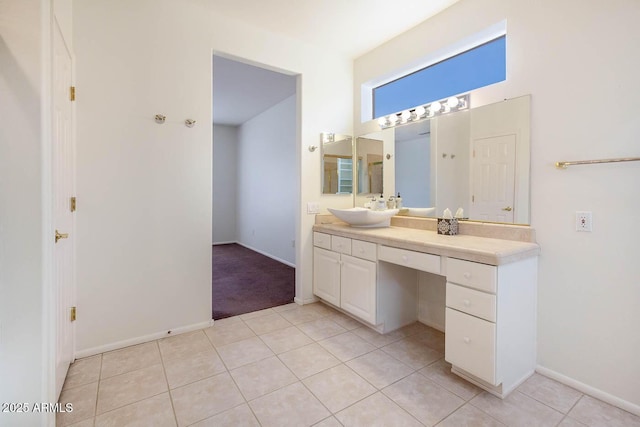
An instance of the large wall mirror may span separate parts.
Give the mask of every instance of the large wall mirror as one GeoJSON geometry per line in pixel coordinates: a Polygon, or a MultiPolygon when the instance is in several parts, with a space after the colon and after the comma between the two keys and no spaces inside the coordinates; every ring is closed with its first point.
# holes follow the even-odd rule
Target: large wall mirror
{"type": "MultiPolygon", "coordinates": [[[[492,104],[457,112],[382,130],[374,136],[383,142],[384,174],[384,185],[383,192],[386,197],[400,193],[405,207],[400,213],[405,215],[437,217],[447,207],[453,212],[463,207],[465,217],[472,220],[524,224],[530,223],[530,96],[526,95],[492,104]]],[[[356,206],[362,206],[366,200],[356,197],[356,206]]],[[[359,159],[357,177],[361,175],[359,159]]],[[[361,158],[356,146],[356,158],[361,158]]]]}
{"type": "Polygon", "coordinates": [[[352,195],[354,183],[353,152],[353,138],[350,136],[331,133],[323,133],[321,136],[321,153],[322,163],[321,167],[322,175],[322,194],[352,195]]]}

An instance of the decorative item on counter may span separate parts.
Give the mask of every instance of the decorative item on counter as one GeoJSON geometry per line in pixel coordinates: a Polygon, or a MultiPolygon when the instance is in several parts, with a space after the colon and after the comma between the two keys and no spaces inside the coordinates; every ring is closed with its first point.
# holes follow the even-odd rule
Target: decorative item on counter
{"type": "Polygon", "coordinates": [[[395,207],[398,209],[402,209],[403,207],[402,203],[402,199],[400,194],[398,191],[395,201],[395,207]]]}
{"type": "Polygon", "coordinates": [[[382,193],[377,201],[376,210],[381,210],[379,211],[385,210],[387,209],[387,205],[383,195],[382,193]]]}
{"type": "Polygon", "coordinates": [[[394,195],[390,196],[387,202],[387,209],[395,209],[396,207],[396,201],[394,195]]]}
{"type": "Polygon", "coordinates": [[[459,207],[456,212],[454,216],[455,218],[460,219],[464,218],[464,209],[461,207],[459,207]]]}
{"type": "Polygon", "coordinates": [[[451,212],[448,208],[443,211],[442,217],[437,219],[437,233],[444,235],[458,235],[458,218],[454,218],[451,212]]]}

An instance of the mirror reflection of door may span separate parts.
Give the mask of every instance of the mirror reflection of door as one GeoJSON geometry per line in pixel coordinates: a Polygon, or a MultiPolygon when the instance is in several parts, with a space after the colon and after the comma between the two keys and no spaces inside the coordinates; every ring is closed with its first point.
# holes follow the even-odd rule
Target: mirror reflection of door
{"type": "Polygon", "coordinates": [[[353,189],[353,164],[352,157],[332,155],[324,155],[323,170],[323,194],[351,194],[353,189]]]}
{"type": "Polygon", "coordinates": [[[383,192],[383,188],[382,184],[383,180],[383,165],[382,156],[378,155],[370,154],[368,156],[368,162],[369,186],[370,192],[375,194],[383,192]]]}
{"type": "Polygon", "coordinates": [[[516,135],[509,134],[507,135],[499,135],[473,140],[472,177],[472,187],[471,216],[481,220],[499,222],[514,222],[515,161],[516,135]]]}
{"type": "Polygon", "coordinates": [[[383,191],[383,140],[364,137],[357,137],[356,148],[357,162],[358,194],[381,194],[383,191]]]}
{"type": "Polygon", "coordinates": [[[351,136],[328,133],[321,134],[321,138],[327,138],[322,143],[322,194],[338,194],[349,195],[353,193],[353,140],[351,136]]]}

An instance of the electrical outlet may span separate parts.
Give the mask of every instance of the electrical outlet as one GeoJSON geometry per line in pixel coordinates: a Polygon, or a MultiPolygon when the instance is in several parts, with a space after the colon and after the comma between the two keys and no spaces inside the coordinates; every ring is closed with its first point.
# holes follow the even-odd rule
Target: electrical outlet
{"type": "Polygon", "coordinates": [[[592,212],[588,211],[577,211],[575,216],[576,224],[576,231],[583,232],[592,232],[592,212]]]}

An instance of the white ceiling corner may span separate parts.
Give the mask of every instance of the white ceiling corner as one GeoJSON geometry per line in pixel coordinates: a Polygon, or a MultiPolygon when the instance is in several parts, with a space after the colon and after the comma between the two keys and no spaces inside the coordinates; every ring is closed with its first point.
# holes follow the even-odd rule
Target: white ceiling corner
{"type": "MultiPolygon", "coordinates": [[[[243,1],[209,0],[218,14],[270,32],[293,38],[322,49],[332,50],[354,59],[426,20],[460,0],[406,0],[397,3],[386,0],[295,0],[247,0],[243,1]]],[[[296,77],[249,65],[215,55],[213,69],[213,122],[217,124],[239,125],[295,93],[296,77]]]]}

